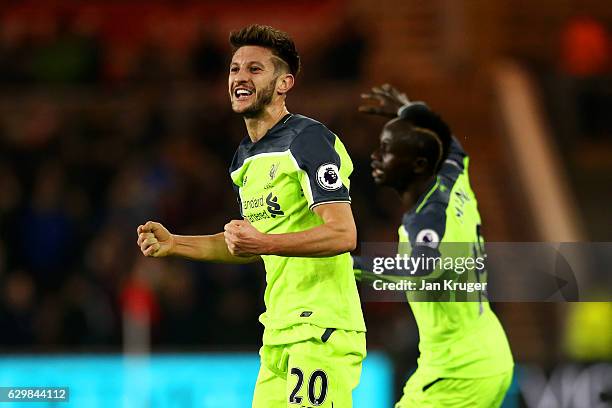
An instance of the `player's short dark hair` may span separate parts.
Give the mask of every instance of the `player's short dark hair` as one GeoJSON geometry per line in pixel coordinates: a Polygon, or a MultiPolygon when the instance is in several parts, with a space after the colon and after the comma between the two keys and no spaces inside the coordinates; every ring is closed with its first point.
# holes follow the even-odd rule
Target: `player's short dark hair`
{"type": "Polygon", "coordinates": [[[272,53],[286,63],[289,68],[289,72],[296,77],[300,69],[300,58],[295,46],[294,42],[288,34],[269,26],[254,24],[235,31],[231,31],[229,39],[234,54],[242,46],[260,46],[270,49],[272,53]]]}
{"type": "Polygon", "coordinates": [[[440,157],[439,152],[439,148],[432,144],[429,147],[425,145],[425,154],[431,149],[431,159],[441,157],[437,167],[434,171],[438,171],[443,162],[446,160],[452,140],[452,133],[448,125],[437,113],[433,111],[424,103],[413,103],[408,107],[403,109],[400,115],[400,119],[411,124],[417,133],[420,131],[417,129],[425,129],[436,134],[442,146],[442,153],[440,157]]]}

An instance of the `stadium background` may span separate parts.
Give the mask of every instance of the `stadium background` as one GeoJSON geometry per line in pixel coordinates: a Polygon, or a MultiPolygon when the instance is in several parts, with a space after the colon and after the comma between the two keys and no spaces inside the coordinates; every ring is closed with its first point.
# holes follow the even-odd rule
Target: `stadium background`
{"type": "MultiPolygon", "coordinates": [[[[245,133],[242,120],[230,112],[226,88],[229,31],[254,22],[269,24],[291,33],[302,55],[303,70],[288,100],[289,109],[321,120],[344,140],[355,165],[351,192],[360,241],[394,241],[402,210],[391,192],[374,189],[368,162],[383,121],[356,114],[360,92],[387,81],[442,112],[472,157],[471,174],[489,241],[612,241],[612,159],[612,9],[607,1],[550,0],[526,1],[385,0],[278,1],[86,1],[3,1],[0,5],[0,301],[0,378],[10,379],[18,356],[109,355],[124,352],[176,353],[256,352],[263,331],[257,319],[262,310],[263,272],[261,267],[212,265],[178,260],[143,259],[135,242],[137,225],[148,219],[160,220],[172,231],[184,234],[214,233],[239,213],[226,171],[235,148],[245,133]]],[[[612,308],[611,304],[505,303],[494,306],[507,331],[519,368],[507,406],[592,406],[596,367],[609,375],[612,356],[612,308]],[[562,384],[575,384],[572,393],[562,384]]],[[[418,337],[406,304],[366,303],[369,349],[382,351],[393,365],[393,399],[414,366],[418,337]]]]}

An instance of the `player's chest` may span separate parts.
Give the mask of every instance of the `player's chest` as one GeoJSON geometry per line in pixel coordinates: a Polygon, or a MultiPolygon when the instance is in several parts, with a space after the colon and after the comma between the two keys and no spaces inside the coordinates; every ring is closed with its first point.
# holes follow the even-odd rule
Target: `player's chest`
{"type": "Polygon", "coordinates": [[[234,183],[238,186],[243,216],[253,223],[279,221],[285,217],[298,206],[300,202],[305,202],[295,166],[289,155],[278,154],[280,155],[269,155],[249,160],[236,172],[232,176],[234,183]]]}

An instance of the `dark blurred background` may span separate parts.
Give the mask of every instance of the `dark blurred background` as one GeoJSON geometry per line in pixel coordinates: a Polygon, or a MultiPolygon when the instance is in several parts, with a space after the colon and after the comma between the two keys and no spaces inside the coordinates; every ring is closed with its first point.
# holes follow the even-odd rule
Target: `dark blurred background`
{"type": "MultiPolygon", "coordinates": [[[[444,116],[471,156],[471,176],[489,241],[612,241],[612,9],[608,1],[549,0],[527,1],[386,0],[280,1],[3,1],[0,5],[0,344],[5,353],[40,352],[121,351],[126,344],[126,321],[150,325],[152,350],[257,349],[263,329],[256,320],[263,309],[264,274],[261,266],[227,266],[175,260],[152,260],[142,257],[136,244],[136,227],[148,219],[158,220],[177,234],[218,233],[228,220],[239,216],[227,169],[235,148],[245,133],[243,120],[231,112],[227,95],[228,31],[257,21],[285,30],[294,37],[303,60],[303,71],[288,99],[289,110],[319,119],[342,138],[355,164],[351,193],[360,241],[394,241],[403,209],[390,191],[376,190],[370,178],[369,157],[384,121],[356,114],[360,93],[383,82],[393,83],[412,99],[425,100],[444,116]]],[[[494,305],[508,333],[517,362],[550,368],[562,361],[609,361],[612,357],[612,306],[606,304],[507,303],[494,305]]],[[[388,351],[396,364],[397,384],[403,384],[417,356],[417,330],[406,304],[365,303],[369,348],[388,351]]]]}

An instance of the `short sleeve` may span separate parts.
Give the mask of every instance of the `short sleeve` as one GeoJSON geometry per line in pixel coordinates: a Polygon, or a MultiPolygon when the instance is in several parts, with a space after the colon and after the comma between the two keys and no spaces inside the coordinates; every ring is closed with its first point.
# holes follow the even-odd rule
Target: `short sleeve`
{"type": "Polygon", "coordinates": [[[297,169],[301,186],[310,208],[320,204],[334,202],[350,202],[349,189],[350,184],[349,179],[353,169],[352,163],[344,146],[336,135],[320,124],[313,124],[300,132],[290,146],[290,151],[297,169]]]}
{"type": "MultiPolygon", "coordinates": [[[[438,258],[441,256],[440,245],[444,236],[446,227],[446,216],[443,208],[439,208],[437,203],[433,203],[428,206],[420,213],[415,215],[408,220],[403,220],[403,225],[408,235],[410,248],[412,249],[410,256],[416,258],[438,258]]],[[[415,275],[420,276],[433,274],[434,270],[425,268],[422,270],[416,271],[415,275]]]]}
{"type": "Polygon", "coordinates": [[[402,223],[408,235],[411,247],[414,248],[420,245],[425,245],[431,247],[438,247],[444,236],[446,228],[446,207],[440,203],[433,202],[427,204],[417,213],[403,219],[402,223]]]}

